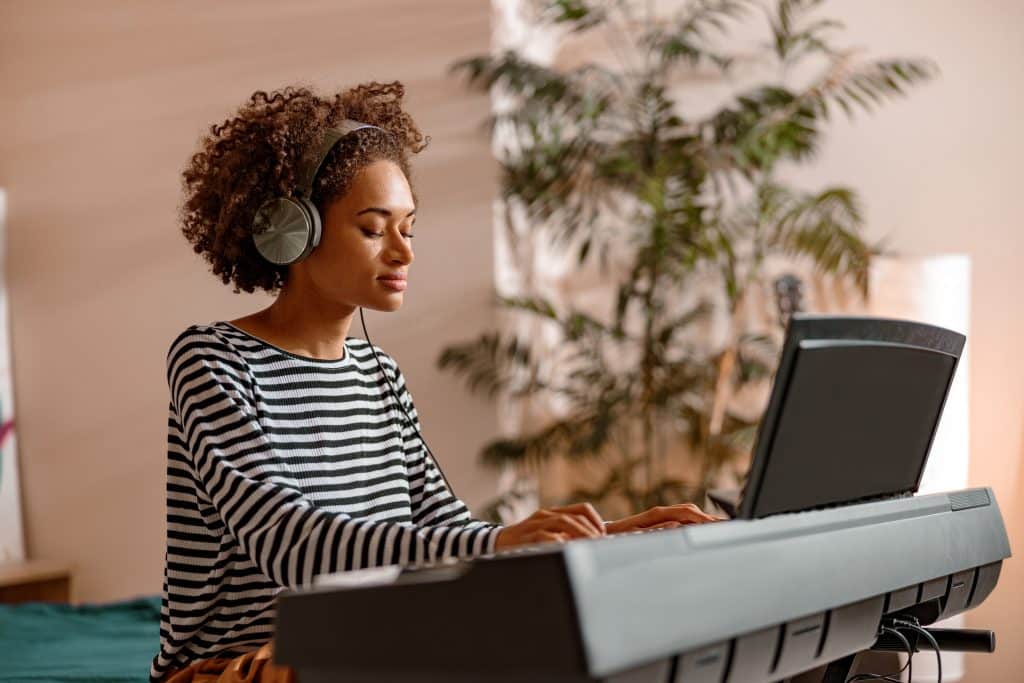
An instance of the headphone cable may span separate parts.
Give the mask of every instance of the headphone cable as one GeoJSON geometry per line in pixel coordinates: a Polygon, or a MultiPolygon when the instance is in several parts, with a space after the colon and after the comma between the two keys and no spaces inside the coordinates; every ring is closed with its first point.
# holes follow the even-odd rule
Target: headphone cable
{"type": "MultiPolygon", "coordinates": [[[[405,416],[408,422],[424,447],[425,451],[429,454],[452,496],[457,498],[455,493],[439,462],[430,449],[422,435],[400,399],[387,373],[383,367],[368,334],[363,313],[362,307],[359,307],[360,318],[364,333],[364,336],[372,351],[375,359],[382,374],[387,382],[392,394],[405,416]]],[[[427,478],[426,467],[424,473],[424,492],[426,492],[427,478]]]]}

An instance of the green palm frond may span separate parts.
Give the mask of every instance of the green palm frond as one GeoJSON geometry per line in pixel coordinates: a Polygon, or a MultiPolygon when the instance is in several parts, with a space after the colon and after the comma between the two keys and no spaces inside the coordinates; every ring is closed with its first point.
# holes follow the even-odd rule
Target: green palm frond
{"type": "Polygon", "coordinates": [[[816,53],[834,54],[835,50],[828,43],[827,34],[844,26],[841,22],[835,20],[817,19],[804,23],[805,15],[822,3],[822,0],[779,0],[774,12],[768,11],[768,20],[772,35],[771,46],[777,58],[784,63],[792,63],[809,54],[816,53]]]}
{"type": "Polygon", "coordinates": [[[797,94],[782,86],[762,86],[737,97],[735,106],[723,108],[703,124],[715,148],[723,151],[720,156],[729,161],[730,165],[749,179],[756,173],[769,171],[782,159],[805,160],[815,153],[820,135],[816,108],[809,102],[802,102],[797,94]]]}
{"type": "Polygon", "coordinates": [[[545,4],[544,10],[548,18],[552,23],[567,26],[574,32],[582,32],[599,25],[607,19],[607,8],[601,6],[600,2],[588,2],[584,0],[548,0],[545,4]]]}
{"type": "Polygon", "coordinates": [[[530,312],[541,317],[554,321],[559,321],[559,315],[554,306],[550,301],[542,297],[499,297],[499,303],[508,308],[530,312]]]}
{"type": "MultiPolygon", "coordinates": [[[[551,225],[557,247],[568,245],[583,229],[592,228],[602,213],[616,213],[618,205],[618,188],[595,172],[605,151],[604,144],[581,136],[564,139],[553,138],[527,148],[514,158],[502,164],[504,196],[522,203],[531,219],[551,225]]],[[[592,230],[592,238],[597,239],[600,234],[592,230]]]]}
{"type": "Polygon", "coordinates": [[[484,333],[473,341],[446,347],[439,356],[437,364],[440,369],[446,369],[465,376],[470,391],[483,394],[492,398],[501,390],[513,390],[516,394],[543,388],[544,383],[538,379],[539,372],[529,346],[515,336],[505,341],[499,333],[484,333]],[[522,375],[523,369],[531,380],[525,384],[515,378],[522,375]]]}
{"type": "Polygon", "coordinates": [[[527,97],[532,101],[561,104],[579,97],[576,86],[573,82],[572,77],[523,58],[515,51],[506,51],[498,55],[477,56],[456,61],[450,66],[450,72],[454,74],[462,73],[466,79],[468,86],[475,90],[487,93],[500,86],[510,93],[527,97]]]}
{"type": "Polygon", "coordinates": [[[565,337],[572,342],[580,341],[587,334],[607,335],[611,332],[607,326],[598,320],[587,314],[576,310],[571,310],[566,314],[560,316],[550,301],[541,297],[500,297],[499,301],[504,306],[511,309],[526,311],[558,323],[565,337]]]}
{"type": "Polygon", "coordinates": [[[876,251],[859,236],[863,221],[863,215],[856,194],[850,188],[834,187],[812,195],[791,194],[788,204],[769,229],[768,244],[789,255],[809,257],[820,271],[837,276],[851,278],[863,292],[867,291],[868,269],[871,257],[876,251]]]}
{"type": "Polygon", "coordinates": [[[838,103],[848,117],[852,120],[855,106],[871,114],[887,98],[906,95],[907,87],[931,79],[939,72],[933,62],[925,60],[890,59],[870,62],[847,71],[843,69],[829,75],[822,84],[808,92],[807,99],[826,118],[828,114],[828,104],[830,100],[838,103]]]}
{"type": "Polygon", "coordinates": [[[511,110],[496,114],[489,119],[489,128],[492,132],[498,123],[511,123],[524,142],[529,143],[532,137],[527,134],[531,129],[545,130],[547,122],[572,121],[575,126],[594,127],[618,99],[625,82],[622,76],[598,64],[588,63],[569,71],[563,72],[538,64],[510,50],[499,54],[473,57],[457,61],[450,66],[450,73],[464,77],[469,87],[480,92],[490,93],[499,88],[519,98],[517,106],[511,110]]]}
{"type": "Polygon", "coordinates": [[[485,445],[481,455],[482,462],[492,467],[501,467],[509,464],[534,468],[556,457],[572,460],[592,457],[608,445],[621,414],[621,407],[605,402],[600,402],[594,406],[585,409],[565,419],[555,421],[534,433],[518,437],[497,439],[485,445]]]}
{"type": "Polygon", "coordinates": [[[687,4],[671,23],[668,29],[656,27],[641,37],[640,44],[650,50],[659,57],[659,65],[664,70],[679,61],[695,66],[705,59],[723,69],[728,69],[734,59],[714,49],[708,44],[707,35],[712,29],[720,34],[726,31],[726,22],[744,16],[751,3],[743,0],[698,0],[687,4]]]}

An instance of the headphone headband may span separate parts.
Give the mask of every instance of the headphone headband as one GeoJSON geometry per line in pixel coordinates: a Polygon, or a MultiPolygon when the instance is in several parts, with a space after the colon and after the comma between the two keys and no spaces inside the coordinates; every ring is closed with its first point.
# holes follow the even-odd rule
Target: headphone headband
{"type": "Polygon", "coordinates": [[[257,250],[266,260],[277,265],[288,265],[303,260],[319,244],[322,232],[322,219],[311,199],[313,182],[326,157],[335,144],[345,135],[363,128],[382,128],[346,118],[336,127],[327,129],[321,142],[300,166],[297,175],[296,197],[290,196],[274,197],[262,203],[253,218],[253,239],[257,250]]]}
{"type": "Polygon", "coordinates": [[[316,149],[314,153],[302,167],[298,176],[297,190],[301,198],[310,199],[312,194],[312,185],[315,178],[327,156],[336,143],[347,134],[365,128],[374,128],[383,131],[380,127],[350,119],[346,119],[337,126],[327,130],[321,143],[316,149]]]}

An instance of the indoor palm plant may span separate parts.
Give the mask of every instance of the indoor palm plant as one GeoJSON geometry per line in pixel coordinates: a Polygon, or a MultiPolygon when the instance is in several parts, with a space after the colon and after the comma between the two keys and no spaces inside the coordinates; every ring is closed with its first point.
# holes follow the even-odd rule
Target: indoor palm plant
{"type": "Polygon", "coordinates": [[[531,4],[538,25],[573,38],[600,34],[617,58],[610,64],[595,60],[564,70],[536,63],[517,50],[460,60],[454,67],[474,88],[499,94],[512,104],[493,117],[491,131],[501,139],[502,197],[509,220],[518,220],[517,230],[544,234],[548,248],[573,256],[579,268],[598,268],[609,288],[609,315],[596,315],[568,302],[556,303],[531,290],[500,298],[502,306],[553,325],[562,341],[556,357],[538,352],[534,338],[494,331],[444,349],[438,365],[463,375],[474,392],[558,403],[556,414],[512,437],[491,441],[481,454],[486,463],[509,466],[528,480],[556,459],[598,468],[598,477],[570,492],[568,498],[590,500],[611,515],[637,511],[653,505],[688,500],[700,502],[727,465],[743,470],[759,416],[739,409],[737,398],[744,388],[767,378],[773,370],[778,335],[751,325],[751,307],[764,307],[771,259],[804,260],[828,277],[850,283],[866,296],[869,260],[878,249],[861,238],[863,217],[855,191],[843,186],[804,191],[782,180],[780,168],[812,158],[831,115],[867,111],[935,72],[929,61],[908,59],[863,60],[833,42],[841,24],[819,16],[821,0],[780,0],[770,5],[752,0],[700,0],[682,3],[671,18],[630,0],[559,0],[531,4]],[[686,115],[687,74],[713,71],[726,77],[751,65],[772,66],[773,80],[736,91],[710,113],[686,115]],[[729,50],[730,30],[764,16],[763,40],[756,50],[729,50]],[[682,445],[685,456],[665,444],[682,445]],[[672,466],[681,456],[689,467],[672,466]]]}

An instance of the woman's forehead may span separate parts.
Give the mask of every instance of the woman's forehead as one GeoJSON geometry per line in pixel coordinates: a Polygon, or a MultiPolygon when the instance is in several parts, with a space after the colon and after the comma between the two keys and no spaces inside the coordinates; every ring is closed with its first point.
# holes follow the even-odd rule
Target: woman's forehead
{"type": "Polygon", "coordinates": [[[389,161],[378,161],[367,165],[358,171],[353,178],[347,191],[339,200],[343,209],[354,214],[364,213],[367,208],[382,210],[369,212],[387,217],[385,213],[404,218],[415,210],[415,202],[411,188],[405,174],[397,164],[389,161]]]}

